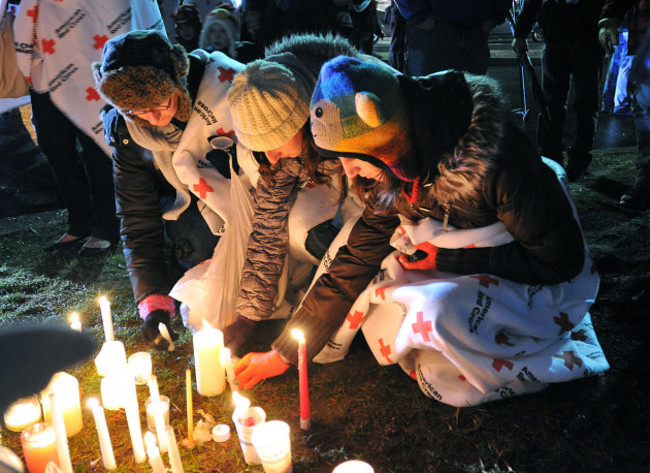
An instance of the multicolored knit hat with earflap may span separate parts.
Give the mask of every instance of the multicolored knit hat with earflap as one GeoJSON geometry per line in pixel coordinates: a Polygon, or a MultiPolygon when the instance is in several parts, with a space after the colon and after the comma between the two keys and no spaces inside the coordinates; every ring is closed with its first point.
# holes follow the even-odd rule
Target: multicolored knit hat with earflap
{"type": "Polygon", "coordinates": [[[410,182],[417,181],[422,167],[417,163],[408,138],[409,125],[406,101],[402,94],[397,76],[398,72],[379,61],[363,61],[358,58],[340,56],[327,62],[322,66],[317,84],[311,100],[311,130],[316,145],[323,156],[356,158],[369,162],[380,168],[387,168],[398,178],[410,182]]]}

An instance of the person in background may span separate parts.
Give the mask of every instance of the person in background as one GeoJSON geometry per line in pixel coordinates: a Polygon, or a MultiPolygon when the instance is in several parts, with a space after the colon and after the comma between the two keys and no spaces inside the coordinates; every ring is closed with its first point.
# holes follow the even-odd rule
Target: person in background
{"type": "MultiPolygon", "coordinates": [[[[633,96],[633,115],[636,131],[638,153],[635,161],[636,175],[633,185],[620,197],[619,206],[634,211],[647,209],[650,205],[650,84],[643,80],[634,82],[637,78],[631,71],[628,77],[628,88],[633,96]]],[[[623,0],[609,0],[602,9],[599,25],[598,38],[603,48],[608,54],[612,54],[615,47],[618,43],[618,29],[626,14],[629,14],[628,45],[628,56],[634,56],[647,35],[648,21],[650,17],[650,3],[645,1],[623,0]]],[[[638,62],[635,69],[645,77],[646,73],[638,62]]]]}
{"type": "Polygon", "coordinates": [[[526,39],[536,20],[542,29],[545,41],[542,59],[542,89],[549,108],[550,124],[538,124],[538,139],[542,155],[564,165],[562,140],[571,79],[575,87],[576,130],[572,145],[567,149],[568,159],[566,169],[569,181],[574,182],[585,174],[592,159],[591,155],[599,103],[603,55],[602,49],[597,40],[598,18],[605,0],[582,2],[558,2],[551,0],[529,0],[524,3],[514,27],[513,49],[518,55],[527,49],[526,39]]]}
{"type": "Polygon", "coordinates": [[[384,36],[377,14],[377,5],[376,0],[351,0],[349,5],[350,15],[353,27],[350,36],[350,40],[355,47],[361,52],[372,56],[375,37],[383,38],[384,36]]]}
{"type": "Polygon", "coordinates": [[[198,9],[196,5],[192,3],[186,3],[178,6],[172,17],[175,25],[175,37],[177,42],[183,46],[188,53],[193,51],[199,47],[199,39],[203,23],[198,9]]]}
{"type": "Polygon", "coordinates": [[[495,26],[504,22],[507,13],[512,4],[511,0],[497,0],[489,2],[478,0],[465,1],[461,4],[453,0],[394,0],[406,22],[405,41],[406,45],[405,66],[405,73],[415,76],[425,75],[438,71],[449,69],[461,70],[477,74],[485,74],[489,65],[490,55],[488,40],[489,33],[495,26]]]}
{"type": "Polygon", "coordinates": [[[387,65],[341,56],[324,64],[312,97],[310,123],[315,143],[322,156],[339,157],[348,178],[369,180],[365,210],[325,273],[315,283],[268,353],[249,353],[235,365],[235,374],[244,390],[297,364],[297,344],[290,331],[300,328],[307,341],[307,359],[337,346],[339,332],[361,325],[367,342],[380,364],[399,363],[428,396],[456,406],[472,405],[540,390],[548,383],[578,378],[608,369],[587,312],[597,293],[598,275],[594,272],[561,167],[540,158],[530,140],[506,112],[497,83],[487,77],[448,71],[423,77],[401,75],[387,65]],[[561,357],[569,352],[580,361],[580,370],[564,364],[561,357]],[[576,341],[573,329],[583,334],[576,341]]]}
{"type": "Polygon", "coordinates": [[[213,10],[206,16],[200,36],[199,41],[199,47],[207,52],[220,51],[242,63],[246,63],[258,58],[254,44],[249,41],[240,41],[240,23],[236,11],[229,4],[225,4],[213,10]]]}
{"type": "Polygon", "coordinates": [[[279,281],[287,263],[287,255],[313,268],[319,263],[342,223],[360,212],[359,206],[343,197],[340,165],[335,158],[322,159],[315,148],[309,126],[309,103],[321,66],[328,60],[341,54],[357,56],[358,52],[342,37],[330,35],[298,34],[283,39],[267,48],[265,58],[250,63],[238,73],[228,93],[228,100],[238,141],[255,152],[259,166],[260,177],[256,187],[254,216],[237,304],[237,320],[223,329],[225,345],[235,352],[252,337],[262,321],[271,317],[278,306],[279,281]],[[336,224],[332,222],[340,206],[341,222],[336,224]],[[306,227],[306,235],[299,227],[306,227]],[[328,197],[323,199],[324,191],[328,197]]]}
{"type": "MultiPolygon", "coordinates": [[[[208,138],[231,135],[233,125],[226,101],[226,94],[234,75],[243,65],[221,53],[208,54],[198,49],[189,55],[180,44],[172,45],[164,35],[156,32],[135,31],[109,40],[104,46],[101,62],[92,64],[97,90],[111,106],[103,114],[104,131],[107,141],[113,148],[115,191],[118,216],[121,220],[121,234],[127,268],[139,314],[143,321],[143,337],[159,349],[167,346],[159,337],[159,324],[164,323],[172,335],[170,321],[176,310],[175,300],[167,294],[183,272],[210,257],[225,226],[221,205],[227,201],[230,173],[228,156],[214,155],[208,138]],[[166,240],[171,242],[171,256],[166,253],[166,240]],[[215,123],[202,119],[209,115],[215,123]]],[[[237,156],[242,160],[248,150],[238,145],[237,156]]]]}

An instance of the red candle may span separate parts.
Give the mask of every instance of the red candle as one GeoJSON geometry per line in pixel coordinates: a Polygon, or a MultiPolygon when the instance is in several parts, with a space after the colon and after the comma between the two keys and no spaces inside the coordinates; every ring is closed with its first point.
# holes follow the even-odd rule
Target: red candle
{"type": "Polygon", "coordinates": [[[293,329],[292,334],[298,341],[298,358],[299,380],[300,412],[300,425],[303,430],[309,430],[310,426],[310,411],[308,385],[307,366],[306,341],[302,332],[297,329],[293,329]]]}

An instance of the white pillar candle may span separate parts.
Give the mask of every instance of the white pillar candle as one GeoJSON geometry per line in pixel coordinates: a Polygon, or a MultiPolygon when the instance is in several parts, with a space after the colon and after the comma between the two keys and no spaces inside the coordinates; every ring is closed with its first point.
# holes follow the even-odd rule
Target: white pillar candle
{"type": "Polygon", "coordinates": [[[137,385],[143,385],[147,383],[152,373],[152,360],[151,355],[147,352],[138,352],[128,356],[128,365],[131,372],[137,385]]]}
{"type": "Polygon", "coordinates": [[[10,405],[4,413],[4,423],[8,430],[15,432],[21,432],[32,425],[41,421],[41,406],[36,396],[31,396],[31,397],[19,399],[10,405]]]}
{"type": "Polygon", "coordinates": [[[62,407],[59,403],[60,397],[54,392],[50,392],[48,396],[50,405],[52,420],[56,434],[56,448],[59,468],[65,473],[73,473],[72,463],[71,462],[64,418],[62,407]]]}
{"type": "Polygon", "coordinates": [[[149,463],[152,468],[153,473],[168,473],[161,458],[159,449],[156,444],[155,436],[151,432],[147,432],[144,437],[144,441],[146,445],[148,458],[149,458],[149,463]]]}
{"type": "Polygon", "coordinates": [[[79,388],[79,383],[75,377],[65,372],[58,372],[52,378],[49,384],[41,393],[41,401],[43,406],[44,418],[46,422],[53,423],[49,398],[49,393],[56,393],[60,407],[62,411],[68,438],[80,432],[83,426],[79,388]]]}
{"type": "Polygon", "coordinates": [[[178,448],[174,431],[172,426],[168,425],[166,427],[167,441],[169,449],[169,459],[172,471],[172,473],[184,473],[184,471],[178,448]]]}
{"type": "Polygon", "coordinates": [[[372,466],[365,462],[358,460],[350,460],[340,464],[334,469],[332,473],[374,473],[372,466]]]}
{"type": "Polygon", "coordinates": [[[100,308],[105,336],[105,341],[109,342],[115,340],[111,313],[110,303],[105,296],[101,296],[99,299],[100,308]]]}
{"type": "Polygon", "coordinates": [[[125,348],[123,343],[119,341],[113,341],[109,342],[105,342],[95,360],[95,363],[99,376],[106,376],[110,374],[124,372],[128,366],[125,348]]]}
{"type": "Polygon", "coordinates": [[[116,462],[108,428],[104,412],[104,409],[96,398],[90,398],[87,402],[88,409],[91,409],[94,419],[98,436],[102,460],[105,469],[109,470],[113,470],[117,468],[116,462]]]}
{"type": "Polygon", "coordinates": [[[108,375],[101,380],[100,385],[102,403],[105,409],[112,410],[117,410],[121,408],[125,408],[130,402],[134,402],[137,398],[134,380],[127,371],[108,375]]]}
{"type": "Polygon", "coordinates": [[[70,325],[71,329],[80,332],[82,331],[82,325],[79,316],[76,312],[72,312],[71,316],[70,317],[70,325]]]}
{"type": "Polygon", "coordinates": [[[221,351],[223,347],[223,333],[219,330],[212,327],[204,319],[203,324],[203,329],[196,332],[193,337],[194,352],[197,390],[200,395],[207,396],[215,396],[222,393],[225,389],[225,368],[221,359],[221,351]]]}
{"type": "Polygon", "coordinates": [[[143,440],[142,432],[139,414],[139,408],[137,399],[128,403],[125,408],[126,417],[130,435],[135,461],[137,463],[143,463],[147,458],[143,440]]]}
{"type": "Polygon", "coordinates": [[[239,388],[234,372],[234,366],[230,351],[228,348],[223,348],[222,353],[222,359],[225,366],[226,372],[226,376],[231,392],[235,392],[239,390],[239,388]]]}

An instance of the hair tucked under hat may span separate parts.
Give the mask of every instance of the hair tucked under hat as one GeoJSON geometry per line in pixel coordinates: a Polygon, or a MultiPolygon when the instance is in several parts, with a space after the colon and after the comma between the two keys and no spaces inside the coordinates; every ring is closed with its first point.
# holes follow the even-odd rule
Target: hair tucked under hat
{"type": "Polygon", "coordinates": [[[413,155],[408,137],[409,125],[406,102],[400,89],[397,71],[378,61],[363,61],[354,57],[340,56],[329,61],[323,65],[311,102],[311,128],[315,143],[322,155],[336,157],[340,156],[365,160],[381,168],[388,168],[395,176],[407,181],[415,181],[422,170],[413,155]]]}
{"type": "Polygon", "coordinates": [[[311,89],[301,75],[283,64],[268,59],[254,61],[250,63],[236,75],[228,94],[228,101],[233,119],[235,132],[239,141],[245,146],[254,151],[266,151],[278,148],[291,139],[302,128],[309,118],[309,103],[311,96],[311,89]]]}
{"type": "Polygon", "coordinates": [[[171,97],[174,92],[179,91],[179,107],[176,117],[186,122],[191,112],[191,100],[185,85],[185,79],[189,71],[189,61],[183,47],[177,44],[173,46],[166,37],[157,31],[132,31],[113,38],[105,43],[101,61],[92,63],[93,73],[98,91],[106,101],[117,108],[131,119],[141,124],[148,125],[146,121],[127,113],[128,110],[140,110],[158,106],[171,97]]]}

